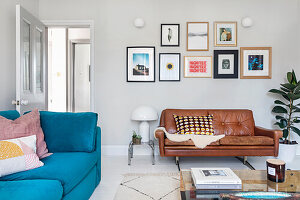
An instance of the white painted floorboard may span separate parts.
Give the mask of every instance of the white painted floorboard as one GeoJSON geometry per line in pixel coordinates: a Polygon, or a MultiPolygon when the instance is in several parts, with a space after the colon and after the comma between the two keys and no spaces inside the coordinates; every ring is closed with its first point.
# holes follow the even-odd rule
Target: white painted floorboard
{"type": "MultiPolygon", "coordinates": [[[[113,200],[115,194],[120,183],[123,178],[122,174],[131,173],[155,173],[174,172],[178,172],[178,168],[175,164],[174,158],[156,156],[156,164],[152,166],[151,160],[151,156],[145,155],[146,156],[138,155],[140,156],[135,156],[132,160],[131,166],[128,166],[127,161],[128,163],[127,156],[102,156],[102,178],[100,183],[92,195],[91,200],[113,200]]],[[[233,157],[188,157],[186,158],[181,158],[180,163],[181,169],[188,169],[192,167],[228,167],[232,169],[248,169],[239,161],[233,157]]],[[[248,157],[249,162],[257,169],[266,169],[266,162],[267,157],[248,157]]],[[[293,163],[288,164],[288,168],[300,170],[300,156],[297,156],[293,163]]]]}

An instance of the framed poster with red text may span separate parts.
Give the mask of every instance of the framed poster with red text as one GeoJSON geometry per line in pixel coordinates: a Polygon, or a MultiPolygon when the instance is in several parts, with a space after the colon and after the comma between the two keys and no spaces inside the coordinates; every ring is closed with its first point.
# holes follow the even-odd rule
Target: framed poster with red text
{"type": "Polygon", "coordinates": [[[212,77],[212,57],[210,56],[185,56],[184,59],[184,77],[187,78],[208,78],[212,77]]]}

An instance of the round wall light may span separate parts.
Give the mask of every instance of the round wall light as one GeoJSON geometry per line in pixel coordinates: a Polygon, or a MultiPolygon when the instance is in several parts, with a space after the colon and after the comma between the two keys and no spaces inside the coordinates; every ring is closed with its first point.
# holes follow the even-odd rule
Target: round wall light
{"type": "Polygon", "coordinates": [[[144,27],[145,23],[143,19],[141,18],[136,18],[134,21],[134,26],[138,28],[140,28],[144,27]]]}
{"type": "Polygon", "coordinates": [[[253,22],[252,18],[248,17],[244,17],[241,21],[242,26],[246,28],[248,28],[252,26],[253,26],[253,22]]]}

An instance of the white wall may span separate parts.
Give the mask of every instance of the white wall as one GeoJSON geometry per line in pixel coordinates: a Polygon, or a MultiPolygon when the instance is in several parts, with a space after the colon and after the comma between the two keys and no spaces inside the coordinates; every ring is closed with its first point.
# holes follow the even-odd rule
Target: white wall
{"type": "MultiPolygon", "coordinates": [[[[297,12],[299,12],[298,5],[299,0],[225,0],[191,0],[185,1],[177,0],[93,0],[39,0],[39,16],[45,20],[65,20],[90,19],[95,21],[95,96],[96,110],[99,114],[100,122],[103,131],[102,144],[112,144],[117,145],[128,144],[132,129],[136,129],[137,123],[130,121],[130,113],[135,107],[141,104],[153,105],[159,112],[165,108],[248,108],[253,110],[256,124],[268,128],[272,127],[273,117],[270,112],[274,98],[266,92],[271,88],[277,87],[284,79],[285,73],[293,67],[299,75],[299,49],[296,44],[299,39],[299,35],[296,30],[299,25],[297,12]],[[238,21],[245,16],[251,16],[254,20],[254,26],[247,30],[238,25],[238,46],[273,46],[273,78],[269,80],[240,80],[191,79],[183,78],[181,82],[126,83],[126,47],[134,45],[151,45],[156,46],[156,52],[179,52],[183,55],[213,55],[213,43],[213,21],[238,21]],[[210,52],[189,52],[185,51],[186,41],[186,21],[210,21],[210,52]],[[160,48],[160,23],[181,23],[181,48],[160,48]],[[137,17],[145,18],[146,26],[142,29],[136,29],[133,25],[133,21],[137,17]]],[[[6,0],[4,5],[8,4],[10,12],[6,14],[5,19],[0,18],[10,30],[1,39],[5,42],[1,47],[1,62],[5,67],[0,76],[2,85],[0,92],[6,98],[0,98],[0,108],[5,109],[10,107],[8,100],[14,96],[14,46],[13,8],[13,4],[6,0]]],[[[151,127],[154,128],[159,122],[154,122],[151,127]]],[[[158,64],[155,71],[158,76],[158,64]]]]}
{"type": "Polygon", "coordinates": [[[38,0],[0,0],[0,22],[1,26],[0,37],[0,94],[0,110],[15,109],[15,107],[10,102],[16,98],[16,92],[15,85],[16,87],[15,75],[15,71],[16,39],[15,32],[16,34],[16,4],[19,4],[36,16],[38,16],[38,0]]]}

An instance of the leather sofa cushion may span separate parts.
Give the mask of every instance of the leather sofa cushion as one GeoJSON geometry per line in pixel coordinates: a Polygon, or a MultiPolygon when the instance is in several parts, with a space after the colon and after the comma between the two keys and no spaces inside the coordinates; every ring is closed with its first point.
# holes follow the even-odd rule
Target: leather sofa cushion
{"type": "Polygon", "coordinates": [[[230,145],[245,146],[270,146],[274,145],[274,141],[273,138],[268,137],[264,136],[227,136],[218,141],[220,142],[220,145],[227,145],[232,146],[230,145]]]}
{"type": "MultiPolygon", "coordinates": [[[[172,141],[167,138],[165,140],[165,145],[168,146],[195,146],[194,142],[191,140],[186,141],[182,142],[176,142],[172,141]]],[[[212,143],[208,146],[216,146],[220,145],[219,141],[217,141],[212,143]]]]}
{"type": "Polygon", "coordinates": [[[254,129],[255,125],[252,112],[251,110],[234,109],[228,110],[222,109],[224,110],[204,109],[194,109],[196,110],[188,109],[165,109],[162,114],[160,126],[164,126],[168,132],[172,134],[177,132],[176,127],[175,121],[172,115],[187,116],[194,116],[213,115],[213,119],[214,134],[217,135],[224,134],[230,136],[254,136],[254,129]]]}

